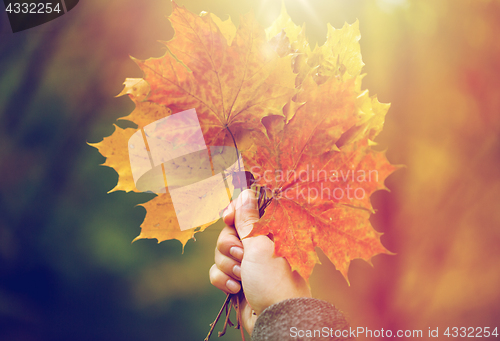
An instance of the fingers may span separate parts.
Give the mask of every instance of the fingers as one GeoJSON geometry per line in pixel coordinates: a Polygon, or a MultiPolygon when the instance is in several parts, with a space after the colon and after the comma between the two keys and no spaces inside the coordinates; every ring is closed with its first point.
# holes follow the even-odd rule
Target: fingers
{"type": "MultiPolygon", "coordinates": [[[[250,238],[246,238],[253,228],[254,223],[258,221],[259,219],[258,201],[256,197],[256,191],[252,190],[244,190],[237,199],[231,202],[231,203],[226,209],[224,213],[223,219],[226,224],[230,226],[236,226],[237,234],[233,227],[231,234],[237,237],[239,236],[243,239],[239,242],[248,249],[245,254],[250,257],[249,260],[258,259],[264,262],[273,257],[274,249],[274,243],[266,236],[259,236],[250,238]]],[[[222,252],[224,254],[228,255],[227,249],[219,248],[222,252]]],[[[240,253],[239,248],[237,253],[240,253]]]]}
{"type": "Polygon", "coordinates": [[[212,284],[221,290],[227,293],[237,293],[241,288],[241,271],[240,264],[243,258],[243,245],[257,244],[256,252],[249,251],[250,255],[257,253],[256,260],[261,258],[266,259],[272,257],[273,249],[273,244],[271,240],[265,236],[262,236],[240,240],[240,236],[243,238],[247,236],[253,228],[254,223],[259,220],[259,215],[257,199],[253,190],[244,190],[237,199],[232,202],[224,212],[223,220],[228,225],[222,230],[217,242],[217,247],[215,253],[215,263],[210,270],[210,279],[212,284]],[[268,257],[262,257],[264,253],[268,257]]]}
{"type": "Polygon", "coordinates": [[[236,200],[233,200],[224,212],[223,216],[223,220],[227,225],[232,226],[236,224],[244,222],[241,218],[245,218],[246,221],[246,216],[250,216],[252,222],[259,220],[258,201],[256,197],[256,191],[251,189],[246,189],[240,194],[236,200]]]}
{"type": "Polygon", "coordinates": [[[240,262],[243,257],[243,246],[241,242],[235,229],[226,225],[221,232],[217,241],[217,250],[222,254],[228,257],[231,257],[240,262]]]}
{"type": "Polygon", "coordinates": [[[224,255],[217,249],[215,251],[215,264],[219,270],[236,280],[241,280],[241,266],[239,261],[236,261],[232,258],[228,257],[224,255]]]}
{"type": "Polygon", "coordinates": [[[211,284],[218,288],[226,293],[238,293],[241,289],[241,284],[225,273],[218,268],[215,263],[211,268],[209,272],[210,280],[211,284]]]}
{"type": "Polygon", "coordinates": [[[254,190],[247,189],[241,193],[236,200],[232,201],[224,213],[223,221],[230,226],[235,226],[238,232],[238,235],[242,238],[246,237],[251,231],[253,227],[253,224],[259,220],[258,202],[254,190]]]}
{"type": "Polygon", "coordinates": [[[234,208],[236,201],[232,201],[225,210],[223,214],[223,220],[226,225],[230,226],[234,226],[234,216],[235,210],[234,208]]]}
{"type": "Polygon", "coordinates": [[[213,285],[219,289],[227,293],[238,293],[241,289],[241,285],[239,281],[241,278],[241,271],[240,264],[243,257],[243,251],[242,244],[234,228],[226,226],[221,232],[217,241],[217,246],[215,250],[215,263],[210,270],[210,280],[213,285]]]}
{"type": "Polygon", "coordinates": [[[234,224],[237,230],[239,235],[242,239],[246,237],[250,233],[253,228],[253,224],[259,220],[259,215],[258,204],[257,199],[255,195],[255,191],[251,190],[244,190],[241,194],[236,201],[235,212],[234,224]]]}

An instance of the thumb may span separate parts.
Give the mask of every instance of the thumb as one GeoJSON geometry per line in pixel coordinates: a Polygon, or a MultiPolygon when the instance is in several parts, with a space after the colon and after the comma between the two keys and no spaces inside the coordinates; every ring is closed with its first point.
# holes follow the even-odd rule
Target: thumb
{"type": "Polygon", "coordinates": [[[258,202],[254,190],[246,189],[248,190],[243,191],[236,201],[234,208],[235,208],[234,223],[236,229],[239,235],[240,239],[244,238],[252,231],[254,223],[260,219],[259,215],[258,202]]]}

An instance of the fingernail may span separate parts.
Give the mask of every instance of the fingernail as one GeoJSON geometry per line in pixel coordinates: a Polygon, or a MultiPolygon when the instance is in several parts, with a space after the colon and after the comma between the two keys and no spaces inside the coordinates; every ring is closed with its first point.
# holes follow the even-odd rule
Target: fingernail
{"type": "Polygon", "coordinates": [[[242,260],[243,256],[243,249],[239,247],[234,246],[232,247],[231,247],[229,251],[232,256],[236,259],[240,261],[242,260]]]}
{"type": "Polygon", "coordinates": [[[233,268],[233,274],[239,278],[241,278],[241,267],[239,265],[235,265],[233,268]]]}
{"type": "Polygon", "coordinates": [[[230,279],[226,281],[226,286],[231,292],[236,293],[238,292],[240,288],[238,283],[235,281],[231,279],[230,279]]]}

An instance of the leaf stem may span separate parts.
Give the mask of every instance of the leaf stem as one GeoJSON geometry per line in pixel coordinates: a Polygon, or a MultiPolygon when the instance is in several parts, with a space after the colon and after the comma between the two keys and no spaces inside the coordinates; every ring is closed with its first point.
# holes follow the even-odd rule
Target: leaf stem
{"type": "MultiPolygon", "coordinates": [[[[226,331],[228,324],[232,326],[232,324],[230,320],[230,316],[231,310],[233,306],[232,304],[227,304],[226,307],[226,317],[224,325],[222,331],[218,332],[218,337],[219,337],[223,336],[226,332],[226,331]]],[[[228,295],[230,295],[229,293],[228,295]]],[[[232,302],[232,299],[231,300],[232,302]]]]}
{"type": "Polygon", "coordinates": [[[227,294],[226,298],[215,320],[210,325],[210,330],[207,336],[204,340],[204,341],[208,341],[209,340],[218,321],[219,320],[222,313],[227,306],[228,302],[230,302],[231,298],[231,294],[227,294]]]}
{"type": "Polygon", "coordinates": [[[236,153],[238,165],[238,172],[242,171],[241,170],[240,157],[236,142],[233,134],[227,125],[225,125],[225,128],[229,133],[232,139],[234,146],[236,150],[236,153]]]}
{"type": "Polygon", "coordinates": [[[244,333],[243,328],[241,324],[242,319],[241,310],[241,306],[240,295],[238,294],[236,294],[236,299],[237,309],[236,307],[237,315],[237,324],[236,328],[239,329],[240,329],[241,337],[242,337],[242,341],[245,341],[244,333]]]}

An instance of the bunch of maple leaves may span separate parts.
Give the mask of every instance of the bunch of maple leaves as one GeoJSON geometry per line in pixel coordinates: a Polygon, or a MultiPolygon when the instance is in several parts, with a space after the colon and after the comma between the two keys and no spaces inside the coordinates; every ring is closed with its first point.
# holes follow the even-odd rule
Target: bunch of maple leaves
{"type": "MultiPolygon", "coordinates": [[[[137,107],[125,120],[133,121],[139,127],[123,129],[116,126],[113,134],[95,145],[106,159],[104,165],[114,168],[119,174],[118,184],[112,191],[136,191],[128,157],[127,141],[137,130],[168,115],[195,107],[206,144],[210,146],[236,146],[241,153],[246,171],[251,170],[258,186],[265,189],[269,200],[266,210],[251,232],[251,236],[271,234],[275,244],[275,255],[286,258],[290,265],[307,281],[315,264],[320,263],[314,247],[319,247],[347,280],[348,265],[352,259],[359,258],[369,261],[376,254],[389,253],[380,242],[380,234],[374,230],[368,219],[373,211],[369,197],[374,191],[385,189],[384,179],[397,168],[389,164],[384,153],[372,149],[374,137],[381,131],[389,105],[381,103],[361,88],[363,64],[359,44],[360,34],[357,22],[337,30],[328,25],[327,39],[323,46],[311,49],[305,37],[304,28],[295,25],[284,10],[268,30],[262,29],[251,14],[241,17],[238,29],[230,20],[222,21],[211,13],[196,15],[173,3],[173,11],[169,18],[175,31],[174,38],[164,43],[168,51],[164,56],[143,61],[134,59],[144,73],[144,79],[127,79],[121,95],[128,94],[137,107]],[[353,196],[352,188],[362,188],[362,196],[353,196]],[[356,177],[373,171],[377,176],[356,177]]],[[[176,238],[184,245],[197,233],[211,224],[188,230],[180,230],[171,198],[168,193],[158,195],[143,205],[147,211],[140,235],[135,239],[156,238],[158,242],[176,238]]]]}

